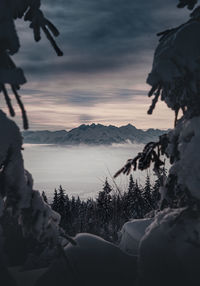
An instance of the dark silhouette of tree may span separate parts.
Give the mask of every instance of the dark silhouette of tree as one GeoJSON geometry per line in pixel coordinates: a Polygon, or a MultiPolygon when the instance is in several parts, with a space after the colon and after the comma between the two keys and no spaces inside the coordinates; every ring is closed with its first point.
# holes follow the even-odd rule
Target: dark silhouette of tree
{"type": "Polygon", "coordinates": [[[66,220],[67,220],[66,215],[66,202],[65,191],[60,184],[58,191],[58,206],[57,211],[61,216],[61,218],[60,225],[65,228],[66,220]]]}
{"type": "Polygon", "coordinates": [[[42,195],[44,202],[48,204],[48,200],[46,195],[44,191],[42,191],[42,195]]]}
{"type": "Polygon", "coordinates": [[[148,213],[153,210],[153,204],[152,193],[152,189],[150,181],[150,177],[149,174],[147,174],[144,188],[143,192],[142,196],[143,195],[144,202],[145,206],[145,213],[148,213]]]}
{"type": "Polygon", "coordinates": [[[96,227],[97,229],[96,212],[95,203],[93,199],[88,199],[86,203],[86,213],[85,215],[87,228],[87,232],[95,234],[97,233],[96,227]]]}
{"type": "MultiPolygon", "coordinates": [[[[116,242],[118,239],[118,234],[124,223],[130,220],[143,218],[150,212],[158,209],[158,196],[159,188],[163,179],[161,175],[160,182],[156,181],[153,187],[151,187],[150,180],[150,176],[147,176],[144,186],[139,186],[137,182],[135,182],[132,175],[130,175],[128,188],[123,192],[119,193],[117,189],[111,187],[106,177],[106,179],[102,189],[98,194],[96,199],[89,198],[85,200],[81,200],[79,196],[76,199],[73,195],[71,198],[65,192],[61,186],[59,187],[59,191],[55,190],[52,204],[52,208],[56,210],[61,216],[61,226],[65,229],[68,234],[73,236],[81,232],[87,232],[98,235],[107,240],[116,242]],[[59,199],[61,203],[59,204],[59,199]]],[[[166,176],[165,172],[165,168],[163,168],[163,176],[166,176]]],[[[150,216],[154,215],[153,211],[150,216]]]]}
{"type": "Polygon", "coordinates": [[[52,204],[52,209],[57,212],[58,212],[58,193],[56,188],[54,191],[54,196],[52,204]]]}
{"type": "Polygon", "coordinates": [[[131,173],[129,180],[128,192],[127,193],[125,192],[123,196],[123,216],[125,220],[130,220],[128,219],[133,218],[134,214],[134,204],[135,194],[134,194],[136,186],[135,182],[134,182],[132,174],[131,173]]]}
{"type": "Polygon", "coordinates": [[[103,191],[100,191],[97,198],[97,209],[98,217],[100,222],[100,226],[105,230],[103,231],[108,233],[108,224],[110,220],[112,214],[111,211],[111,195],[112,189],[107,180],[107,177],[103,187],[103,191]]]}

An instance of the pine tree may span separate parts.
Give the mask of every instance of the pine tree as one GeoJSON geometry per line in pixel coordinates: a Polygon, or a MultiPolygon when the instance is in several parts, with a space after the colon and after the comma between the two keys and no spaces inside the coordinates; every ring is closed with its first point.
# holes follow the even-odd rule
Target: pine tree
{"type": "Polygon", "coordinates": [[[97,209],[98,217],[100,224],[100,226],[105,234],[106,235],[108,235],[108,225],[112,215],[111,201],[111,197],[110,193],[112,192],[112,189],[107,180],[107,177],[106,179],[103,187],[103,191],[100,191],[97,198],[97,209]]]}
{"type": "Polygon", "coordinates": [[[152,196],[153,206],[155,210],[159,208],[160,195],[160,191],[159,190],[161,185],[160,178],[159,178],[155,181],[152,191],[152,196]]]}
{"type": "Polygon", "coordinates": [[[153,210],[154,209],[152,195],[152,188],[151,186],[149,174],[147,174],[145,184],[143,193],[143,197],[145,205],[145,210],[144,210],[146,214],[153,210]]]}
{"type": "Polygon", "coordinates": [[[99,214],[99,216],[101,219],[103,224],[104,224],[108,223],[111,213],[110,215],[110,211],[111,195],[110,194],[112,190],[112,189],[107,180],[107,177],[103,187],[103,191],[100,191],[98,195],[97,202],[97,206],[99,214]]]}
{"type": "Polygon", "coordinates": [[[133,179],[133,177],[131,173],[130,177],[128,189],[127,200],[128,198],[128,205],[127,207],[128,217],[131,218],[133,217],[134,207],[134,194],[136,187],[136,185],[133,179]]]}
{"type": "Polygon", "coordinates": [[[135,182],[134,182],[132,174],[131,174],[129,178],[129,181],[128,192],[125,192],[122,199],[123,209],[123,219],[126,221],[133,217],[134,209],[134,198],[135,182]]]}
{"type": "Polygon", "coordinates": [[[58,193],[56,188],[54,191],[54,196],[52,204],[52,209],[57,212],[58,212],[58,193]]]}
{"type": "Polygon", "coordinates": [[[64,217],[65,215],[64,221],[65,219],[65,224],[64,228],[66,229],[67,233],[69,233],[71,235],[73,231],[72,226],[72,221],[71,206],[71,202],[68,195],[66,193],[65,198],[65,210],[64,217]]]}
{"type": "Polygon", "coordinates": [[[134,189],[133,198],[133,218],[143,218],[145,214],[145,202],[142,196],[142,193],[140,188],[139,187],[137,181],[134,189]]]}
{"type": "Polygon", "coordinates": [[[93,199],[88,199],[86,205],[86,218],[87,232],[95,234],[96,232],[96,220],[95,205],[95,201],[94,203],[93,199]]]}
{"type": "Polygon", "coordinates": [[[76,200],[74,196],[72,196],[70,203],[70,211],[72,219],[72,222],[76,216],[77,218],[77,213],[76,200]]]}
{"type": "Polygon", "coordinates": [[[66,207],[65,209],[66,204],[65,191],[62,187],[61,184],[58,191],[58,205],[57,212],[61,215],[61,219],[60,224],[62,227],[65,227],[66,219],[66,207]]]}
{"type": "Polygon", "coordinates": [[[123,201],[119,194],[114,194],[112,197],[112,212],[111,223],[112,235],[112,239],[113,241],[117,241],[118,237],[118,232],[121,228],[125,221],[127,221],[127,220],[123,218],[123,201]]]}

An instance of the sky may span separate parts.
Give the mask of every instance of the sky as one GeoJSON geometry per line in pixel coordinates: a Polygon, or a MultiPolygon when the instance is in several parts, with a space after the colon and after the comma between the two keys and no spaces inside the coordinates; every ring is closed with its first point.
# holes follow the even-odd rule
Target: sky
{"type": "MultiPolygon", "coordinates": [[[[146,83],[146,79],[151,69],[154,51],[158,42],[157,32],[179,25],[188,19],[189,12],[185,9],[176,9],[177,0],[172,0],[82,0],[43,0],[42,8],[46,17],[54,23],[60,31],[60,35],[56,40],[64,53],[64,57],[57,57],[44,34],[40,43],[35,43],[29,25],[18,19],[16,23],[21,45],[20,52],[14,58],[16,64],[23,68],[28,82],[21,89],[21,94],[28,113],[31,130],[57,130],[64,129],[68,130],[81,124],[102,123],[100,124],[121,126],[130,123],[141,129],[154,128],[168,129],[173,127],[174,114],[160,101],[152,116],[147,115],[147,110],[152,100],[147,96],[149,87],[146,83]]],[[[18,111],[17,122],[21,124],[20,112],[18,111]]]]}

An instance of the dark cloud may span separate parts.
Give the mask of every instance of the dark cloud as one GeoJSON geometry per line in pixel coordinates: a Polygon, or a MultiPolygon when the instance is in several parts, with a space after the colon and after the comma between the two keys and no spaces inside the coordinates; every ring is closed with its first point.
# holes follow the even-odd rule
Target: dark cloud
{"type": "MultiPolygon", "coordinates": [[[[57,27],[60,31],[60,36],[55,40],[64,52],[64,57],[57,57],[44,35],[39,43],[34,42],[32,31],[26,23],[21,20],[17,21],[17,29],[19,33],[21,48],[19,53],[14,57],[16,64],[24,69],[28,82],[21,90],[25,104],[28,108],[30,119],[34,128],[41,128],[51,125],[53,129],[59,129],[67,124],[71,128],[83,122],[105,122],[104,117],[106,118],[106,124],[127,124],[133,117],[146,127],[152,127],[150,119],[145,117],[147,106],[142,110],[145,103],[146,90],[145,80],[151,67],[154,50],[158,41],[156,33],[180,24],[187,20],[189,12],[185,9],[176,9],[176,0],[69,0],[42,0],[44,13],[57,27]],[[137,106],[136,110],[132,110],[133,106],[137,106]]],[[[166,121],[170,116],[161,114],[166,121]]],[[[156,123],[158,128],[163,118],[156,123]]]]}
{"type": "Polygon", "coordinates": [[[23,45],[21,52],[18,58],[27,73],[42,73],[47,74],[64,73],[91,73],[123,68],[130,65],[134,66],[142,61],[148,51],[154,49],[157,40],[155,36],[156,32],[165,29],[181,22],[186,12],[176,9],[174,0],[165,1],[155,0],[149,1],[133,0],[69,0],[63,1],[43,0],[43,9],[45,13],[55,24],[59,29],[62,35],[57,39],[65,54],[62,59],[56,58],[51,48],[47,46],[47,40],[44,39],[37,45],[30,39],[30,35],[20,25],[21,42],[23,45]]]}

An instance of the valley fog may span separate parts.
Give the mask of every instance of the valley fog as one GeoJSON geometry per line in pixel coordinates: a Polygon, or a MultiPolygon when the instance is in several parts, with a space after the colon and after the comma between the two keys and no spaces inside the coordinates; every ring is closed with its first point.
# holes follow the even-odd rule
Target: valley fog
{"type": "MultiPolygon", "coordinates": [[[[102,187],[107,176],[110,185],[117,184],[118,187],[123,190],[127,188],[129,179],[127,176],[121,175],[113,181],[112,177],[118,169],[119,169],[125,164],[126,160],[135,156],[140,151],[142,151],[144,145],[140,144],[124,144],[108,146],[88,146],[84,145],[80,146],[66,146],[50,145],[28,144],[24,144],[24,150],[23,152],[25,168],[31,173],[34,179],[34,188],[40,191],[45,191],[50,201],[53,197],[54,189],[62,185],[68,195],[78,195],[82,198],[95,197],[102,187]]],[[[133,174],[135,180],[137,179],[139,183],[143,183],[147,173],[138,171],[133,174]]]]}

